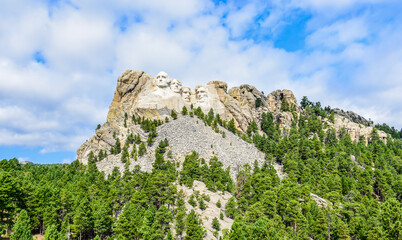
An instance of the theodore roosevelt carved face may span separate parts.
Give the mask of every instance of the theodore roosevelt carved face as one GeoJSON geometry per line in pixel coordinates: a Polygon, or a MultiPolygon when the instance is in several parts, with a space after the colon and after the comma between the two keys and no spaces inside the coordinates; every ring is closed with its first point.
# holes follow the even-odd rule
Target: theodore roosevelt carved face
{"type": "Polygon", "coordinates": [[[169,86],[170,80],[168,74],[165,72],[159,72],[155,79],[155,84],[160,88],[165,88],[169,86]]]}
{"type": "Polygon", "coordinates": [[[183,98],[186,102],[190,102],[190,89],[187,87],[182,87],[182,93],[181,93],[183,98]]]}
{"type": "Polygon", "coordinates": [[[172,91],[176,93],[180,93],[181,87],[181,83],[180,81],[176,79],[172,79],[170,83],[170,87],[172,91]]]}

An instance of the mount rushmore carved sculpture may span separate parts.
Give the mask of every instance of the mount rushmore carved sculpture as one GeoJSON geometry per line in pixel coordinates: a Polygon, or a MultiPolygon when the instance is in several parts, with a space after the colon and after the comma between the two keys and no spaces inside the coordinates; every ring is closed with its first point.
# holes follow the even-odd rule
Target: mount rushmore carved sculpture
{"type": "MultiPolygon", "coordinates": [[[[106,122],[113,125],[121,126],[125,115],[138,117],[139,116],[151,119],[159,119],[163,120],[170,115],[172,110],[179,113],[185,105],[190,110],[191,104],[195,110],[198,106],[206,115],[212,108],[215,114],[219,114],[222,120],[231,121],[229,120],[234,119],[236,127],[241,131],[246,132],[248,124],[254,121],[259,125],[262,113],[265,112],[272,112],[274,116],[274,122],[279,124],[281,129],[290,129],[294,113],[298,115],[302,110],[299,106],[295,97],[290,90],[277,90],[272,92],[266,96],[254,87],[246,84],[228,90],[227,83],[220,81],[212,81],[202,85],[197,85],[194,90],[182,85],[178,79],[172,78],[165,72],[160,72],[154,77],[140,70],[126,70],[118,79],[114,98],[110,106],[106,122]],[[289,104],[294,106],[295,111],[291,112],[281,111],[281,106],[284,99],[289,104]],[[258,99],[259,104],[255,104],[258,99]]],[[[328,123],[329,127],[339,130],[345,128],[351,136],[352,140],[358,141],[362,134],[367,140],[373,128],[371,127],[362,126],[347,119],[339,115],[335,114],[335,122],[331,123],[324,119],[321,120],[328,123]]],[[[386,134],[380,131],[380,138],[386,139],[386,134]]]]}

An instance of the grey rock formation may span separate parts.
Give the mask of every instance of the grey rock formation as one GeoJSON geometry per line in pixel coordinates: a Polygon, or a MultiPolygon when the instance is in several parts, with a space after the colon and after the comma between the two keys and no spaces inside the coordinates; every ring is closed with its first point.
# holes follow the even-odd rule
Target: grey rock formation
{"type": "MultiPolygon", "coordinates": [[[[206,126],[202,120],[187,116],[181,116],[176,120],[172,120],[160,126],[157,130],[158,134],[153,145],[147,149],[147,154],[141,157],[136,161],[131,159],[130,169],[134,169],[135,165],[139,165],[143,171],[151,171],[153,162],[155,157],[154,153],[158,142],[166,138],[169,142],[169,149],[173,154],[173,161],[183,162],[186,155],[190,154],[195,151],[208,162],[212,157],[216,156],[223,164],[225,169],[230,166],[230,173],[233,179],[245,163],[252,165],[256,159],[261,167],[265,159],[265,155],[253,146],[254,145],[244,141],[236,135],[223,128],[219,130],[225,132],[225,137],[220,133],[215,132],[210,126],[206,126]]],[[[82,146],[81,152],[86,153],[80,155],[82,163],[87,163],[88,155],[91,151],[96,154],[102,149],[109,150],[114,144],[110,145],[102,140],[102,135],[104,132],[116,132],[118,138],[125,141],[128,134],[126,129],[114,129],[108,128],[105,130],[101,128],[93,138],[82,146]]],[[[105,172],[106,174],[110,174],[114,167],[120,167],[122,172],[124,165],[121,161],[121,153],[114,155],[110,155],[105,159],[97,163],[98,169],[105,172]]],[[[140,134],[145,141],[145,133],[140,129],[138,125],[131,125],[129,132],[135,134],[140,134]]],[[[275,164],[275,168],[279,170],[282,167],[275,164]]],[[[105,135],[110,137],[113,133],[105,135]]],[[[106,141],[112,141],[108,137],[106,141]]],[[[132,146],[129,150],[131,152],[132,146]]]]}
{"type": "MultiPolygon", "coordinates": [[[[335,114],[334,117],[334,123],[329,122],[328,119],[323,119],[322,121],[327,123],[330,128],[334,128],[337,132],[342,131],[340,130],[345,129],[346,131],[350,136],[352,140],[358,142],[361,136],[363,138],[366,144],[368,143],[370,139],[370,135],[373,131],[373,127],[368,127],[361,124],[356,123],[348,119],[347,118],[337,114],[335,114]]],[[[377,131],[379,136],[382,141],[386,143],[387,139],[387,135],[385,132],[381,131],[377,131]]]]}
{"type": "Polygon", "coordinates": [[[273,92],[270,93],[267,98],[268,98],[268,105],[273,112],[277,112],[280,111],[282,105],[282,101],[285,100],[289,103],[287,104],[293,105],[299,110],[298,104],[296,99],[292,91],[284,89],[285,90],[277,90],[273,92]]]}
{"type": "Polygon", "coordinates": [[[361,124],[367,126],[373,126],[372,122],[370,121],[369,121],[360,115],[357,114],[352,111],[346,111],[346,112],[338,108],[334,108],[336,109],[332,109],[335,114],[339,115],[348,119],[349,120],[358,124],[361,124]]]}
{"type": "MultiPolygon", "coordinates": [[[[238,129],[245,132],[249,123],[254,120],[258,122],[262,112],[273,112],[279,115],[281,103],[283,98],[287,99],[288,103],[295,105],[299,109],[295,98],[292,92],[288,90],[278,90],[270,94],[266,97],[254,87],[249,85],[243,85],[233,88],[228,91],[227,84],[221,81],[212,81],[204,85],[198,85],[193,91],[187,87],[182,87],[180,81],[176,79],[170,79],[167,73],[163,72],[159,73],[155,78],[141,71],[126,70],[118,79],[117,86],[113,100],[109,108],[109,112],[107,118],[107,123],[120,125],[124,114],[139,116],[155,119],[163,119],[170,114],[172,109],[179,113],[185,105],[188,109],[192,103],[195,108],[200,107],[205,114],[212,108],[214,112],[219,114],[223,120],[229,121],[233,118],[238,129]],[[262,102],[256,107],[257,101],[262,102]]],[[[290,114],[284,122],[280,124],[282,128],[290,128],[289,122],[290,114]]],[[[284,120],[283,116],[274,119],[284,120]]]]}
{"type": "Polygon", "coordinates": [[[332,204],[333,203],[329,202],[323,198],[322,198],[315,194],[311,193],[310,194],[311,198],[316,202],[319,207],[323,208],[327,208],[328,206],[332,206],[332,204]]]}

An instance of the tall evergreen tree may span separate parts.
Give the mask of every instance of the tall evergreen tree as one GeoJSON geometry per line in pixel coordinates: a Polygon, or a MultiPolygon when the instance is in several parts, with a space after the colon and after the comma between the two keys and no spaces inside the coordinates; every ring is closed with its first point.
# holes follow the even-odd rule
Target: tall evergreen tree
{"type": "Polygon", "coordinates": [[[186,220],[186,226],[185,230],[186,234],[185,239],[188,240],[202,240],[205,233],[201,225],[201,219],[200,221],[194,210],[191,210],[191,211],[187,217],[186,220]]]}
{"type": "Polygon", "coordinates": [[[30,219],[26,210],[21,210],[21,211],[17,217],[17,219],[16,223],[13,228],[13,233],[10,237],[10,240],[32,240],[33,238],[31,231],[30,219]]]}

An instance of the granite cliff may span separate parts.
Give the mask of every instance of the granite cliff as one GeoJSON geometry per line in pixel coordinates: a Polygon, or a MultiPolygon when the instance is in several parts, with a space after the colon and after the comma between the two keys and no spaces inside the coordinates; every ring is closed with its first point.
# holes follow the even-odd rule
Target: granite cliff
{"type": "MultiPolygon", "coordinates": [[[[107,117],[106,123],[96,130],[96,134],[87,141],[77,150],[78,160],[86,164],[90,153],[98,155],[101,150],[107,153],[116,143],[116,138],[125,141],[130,134],[139,135],[145,141],[148,133],[144,131],[137,125],[130,121],[131,117],[142,117],[146,119],[155,119],[163,121],[170,118],[172,110],[180,114],[183,108],[192,109],[200,108],[206,114],[212,109],[215,114],[219,114],[221,119],[227,121],[234,120],[236,128],[241,132],[245,133],[249,124],[253,121],[259,126],[263,112],[271,112],[274,117],[274,123],[278,124],[285,134],[291,128],[292,120],[297,116],[304,113],[291,90],[276,90],[266,96],[254,87],[246,84],[239,87],[234,87],[228,90],[227,83],[220,81],[212,81],[203,85],[199,85],[194,89],[183,86],[179,80],[170,78],[166,72],[160,72],[155,78],[141,70],[127,70],[118,78],[117,87],[107,117]],[[286,109],[281,105],[286,104],[286,109]]],[[[180,127],[190,135],[194,132],[200,132],[192,136],[195,141],[180,141],[173,147],[177,153],[187,153],[192,150],[200,149],[198,143],[207,139],[207,145],[217,145],[222,139],[218,133],[216,137],[211,129],[196,127],[191,124],[196,121],[188,116],[181,125],[168,124],[168,127],[160,126],[157,131],[167,129],[164,138],[171,140],[177,138],[185,139],[186,132],[180,131],[180,127]],[[176,136],[178,132],[183,132],[181,136],[176,136]]],[[[367,142],[373,129],[363,124],[358,123],[349,117],[335,112],[334,122],[327,119],[321,119],[329,128],[333,128],[338,132],[343,129],[350,135],[352,140],[357,141],[362,138],[367,142]]],[[[225,167],[230,165],[232,172],[234,165],[252,164],[256,160],[263,161],[264,157],[255,147],[227,131],[227,136],[232,139],[230,145],[242,150],[242,143],[251,145],[244,149],[245,156],[250,156],[247,160],[238,159],[240,155],[235,151],[229,151],[225,153],[221,151],[213,151],[228,156],[222,156],[225,167]]],[[[120,155],[107,155],[103,160],[97,163],[100,170],[110,173],[113,165],[121,168],[124,164],[120,162],[120,155]]],[[[143,157],[136,162],[145,170],[150,170],[152,163],[152,154],[148,157],[143,157]]],[[[380,138],[385,142],[387,136],[384,132],[378,131],[380,138]]],[[[203,157],[207,158],[213,155],[205,153],[203,157]]],[[[151,147],[149,153],[153,152],[151,147]]],[[[352,115],[356,118],[357,114],[352,115]]]]}

